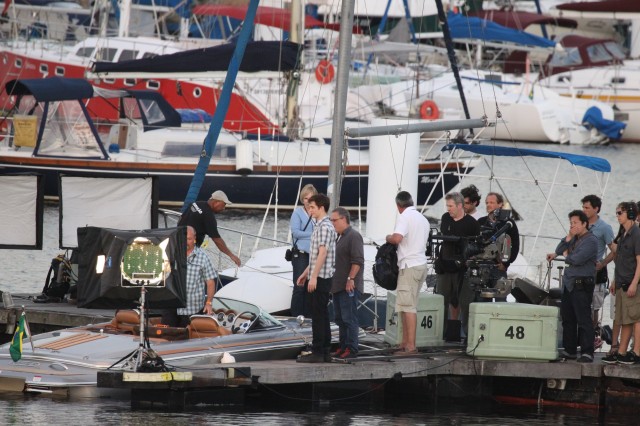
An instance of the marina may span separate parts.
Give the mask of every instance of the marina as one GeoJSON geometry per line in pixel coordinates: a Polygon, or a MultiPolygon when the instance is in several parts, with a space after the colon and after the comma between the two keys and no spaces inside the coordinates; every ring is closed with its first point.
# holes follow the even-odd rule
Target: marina
{"type": "MultiPolygon", "coordinates": [[[[0,126],[0,271],[0,344],[0,407],[8,423],[191,424],[290,424],[471,423],[464,416],[469,406],[480,405],[490,423],[515,424],[537,418],[539,424],[630,423],[637,414],[640,372],[632,354],[610,354],[619,338],[604,335],[613,318],[609,295],[593,322],[597,339],[591,348],[591,322],[582,309],[580,349],[566,335],[573,326],[566,312],[574,277],[562,287],[570,250],[548,255],[567,232],[567,212],[580,208],[583,195],[596,194],[604,199],[600,216],[612,226],[622,218],[635,227],[635,198],[627,178],[635,174],[638,146],[610,142],[636,141],[632,103],[619,109],[617,93],[636,67],[638,23],[636,5],[617,18],[616,28],[601,28],[608,39],[584,48],[583,64],[600,64],[612,71],[610,93],[576,91],[578,67],[569,66],[559,79],[563,93],[540,82],[551,64],[577,57],[568,36],[550,29],[560,6],[537,3],[543,39],[535,47],[516,41],[516,70],[509,74],[503,59],[514,58],[500,40],[466,32],[466,15],[502,22],[494,13],[482,13],[482,1],[460,4],[378,1],[371,17],[362,17],[364,2],[344,0],[338,7],[294,1],[251,0],[239,6],[175,6],[174,34],[168,36],[166,24],[145,26],[129,18],[156,20],[156,5],[144,6],[142,15],[131,14],[139,5],[98,6],[82,12],[91,22],[56,41],[43,21],[39,29],[6,23],[24,8],[5,4],[0,29],[8,38],[0,47],[6,74],[0,100],[7,108],[0,126]],[[350,208],[354,226],[364,236],[364,259],[352,305],[360,320],[353,349],[345,349],[341,313],[321,332],[315,320],[290,312],[297,247],[287,226],[288,211],[303,202],[302,185],[312,183],[336,205],[350,208]],[[398,221],[398,190],[414,197],[425,232],[426,281],[417,282],[417,320],[406,317],[400,297],[376,279],[376,248],[398,221]],[[441,251],[446,213],[457,219],[442,198],[472,182],[487,199],[497,191],[494,224],[463,240],[458,293],[468,284],[475,302],[462,309],[461,334],[451,333],[460,295],[451,304],[433,287],[443,273],[441,251]],[[219,45],[231,59],[213,72],[196,76],[155,76],[156,64],[203,63],[204,50],[187,52],[188,47],[219,45]],[[201,212],[210,207],[214,231],[201,250],[194,250],[194,231],[175,224],[180,213],[159,209],[158,204],[201,212]],[[271,40],[271,74],[243,75],[250,57],[263,51],[253,40],[271,40]],[[189,123],[178,107],[195,107],[196,122],[212,111],[212,123],[189,123]],[[221,38],[187,41],[214,22],[221,38]],[[570,144],[552,149],[523,149],[520,141],[570,144]],[[449,27],[457,17],[464,20],[454,46],[449,27]],[[414,343],[408,343],[403,329],[417,328],[414,343]],[[394,30],[384,29],[392,3],[394,30]],[[630,73],[614,74],[623,57],[630,73]],[[318,349],[319,334],[328,336],[322,354],[318,349]],[[118,38],[108,35],[118,15],[118,38]],[[408,57],[386,56],[390,46],[408,57]],[[147,39],[147,52],[130,48],[147,39]],[[286,69],[278,56],[287,45],[286,69]]],[[[326,312],[331,319],[342,302],[334,296],[326,312]]],[[[561,18],[569,32],[585,22],[561,18]]],[[[507,12],[509,31],[523,32],[507,12]]],[[[589,286],[587,270],[574,285],[589,286]]]]}

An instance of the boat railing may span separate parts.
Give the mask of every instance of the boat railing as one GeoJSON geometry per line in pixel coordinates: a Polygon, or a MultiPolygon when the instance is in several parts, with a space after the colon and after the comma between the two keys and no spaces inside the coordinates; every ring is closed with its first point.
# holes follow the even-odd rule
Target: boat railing
{"type": "MultiPolygon", "coordinates": [[[[270,243],[273,247],[280,246],[290,245],[290,242],[276,238],[268,237],[218,225],[218,229],[226,231],[234,234],[233,242],[238,241],[238,247],[235,252],[240,258],[245,260],[255,252],[257,245],[245,244],[245,240],[248,238],[258,243],[263,242],[270,243]]],[[[217,270],[221,270],[236,267],[228,257],[218,250],[215,244],[208,244],[204,249],[214,261],[217,270]]],[[[159,208],[159,214],[162,220],[162,224],[165,228],[177,226],[177,223],[181,216],[180,212],[174,210],[159,208]]]]}

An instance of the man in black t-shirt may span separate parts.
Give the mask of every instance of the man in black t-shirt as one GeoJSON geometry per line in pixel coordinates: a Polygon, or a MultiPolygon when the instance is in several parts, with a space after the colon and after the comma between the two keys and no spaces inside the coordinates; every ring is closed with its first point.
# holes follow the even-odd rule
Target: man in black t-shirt
{"type": "MultiPolygon", "coordinates": [[[[464,282],[465,266],[461,251],[464,244],[452,242],[443,242],[439,257],[443,270],[438,271],[436,293],[444,296],[445,314],[449,319],[458,320],[462,309],[462,326],[466,333],[468,321],[469,305],[474,297],[474,291],[464,282]]],[[[447,211],[441,218],[441,233],[444,235],[466,237],[473,237],[479,235],[480,228],[478,222],[464,211],[464,198],[458,191],[445,196],[447,211]]]]}
{"type": "Polygon", "coordinates": [[[209,236],[221,252],[226,253],[236,265],[240,266],[241,264],[239,257],[232,253],[220,235],[217,228],[217,222],[215,217],[215,213],[220,213],[231,203],[226,195],[223,191],[218,190],[213,193],[208,201],[199,201],[192,203],[186,211],[181,216],[178,226],[192,226],[196,232],[196,244],[199,248],[202,245],[205,235],[209,236]]]}

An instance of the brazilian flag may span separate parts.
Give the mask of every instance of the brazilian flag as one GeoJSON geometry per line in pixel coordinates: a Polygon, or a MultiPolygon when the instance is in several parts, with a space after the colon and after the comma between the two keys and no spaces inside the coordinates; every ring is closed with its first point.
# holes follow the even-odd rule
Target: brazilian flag
{"type": "Polygon", "coordinates": [[[24,311],[19,320],[18,325],[16,329],[10,346],[10,354],[13,361],[16,362],[21,359],[22,353],[23,339],[25,336],[29,336],[29,332],[27,328],[26,321],[26,317],[24,311]]]}

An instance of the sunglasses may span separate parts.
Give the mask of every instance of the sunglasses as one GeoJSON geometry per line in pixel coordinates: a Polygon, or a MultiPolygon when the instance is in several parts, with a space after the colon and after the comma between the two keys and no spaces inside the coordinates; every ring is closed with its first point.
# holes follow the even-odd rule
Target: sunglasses
{"type": "Polygon", "coordinates": [[[624,211],[616,211],[616,215],[619,216],[623,214],[623,213],[627,213],[624,211]]]}

